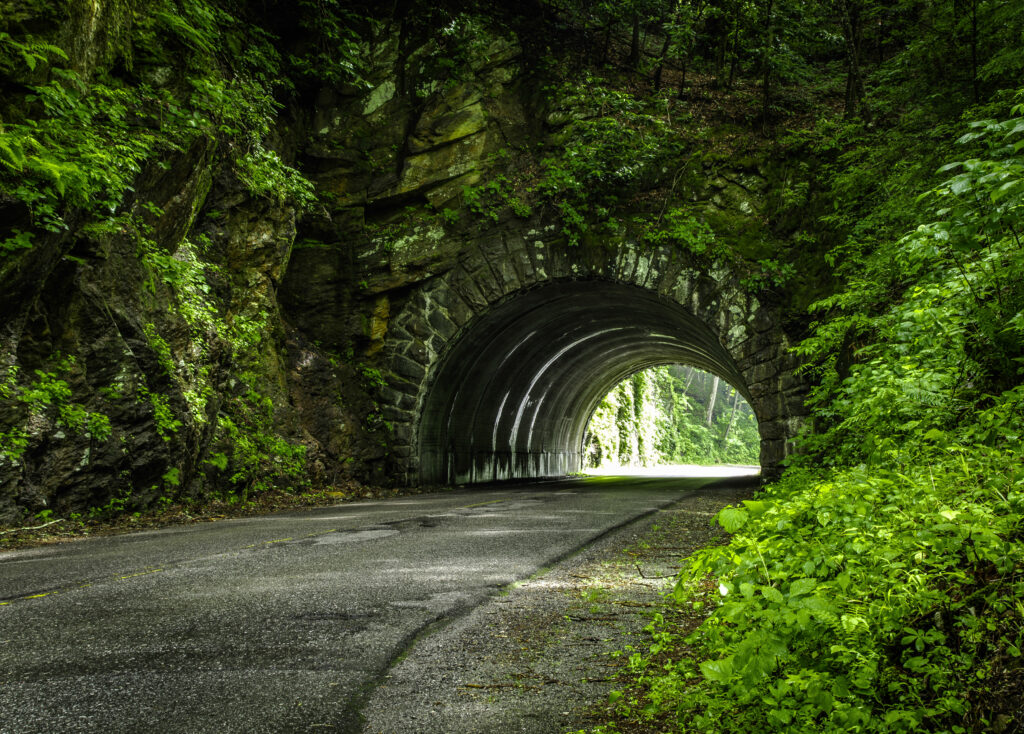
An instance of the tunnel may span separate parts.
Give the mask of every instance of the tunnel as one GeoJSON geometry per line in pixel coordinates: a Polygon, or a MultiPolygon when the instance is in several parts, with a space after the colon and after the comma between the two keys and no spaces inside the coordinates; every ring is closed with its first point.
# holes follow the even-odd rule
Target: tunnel
{"type": "Polygon", "coordinates": [[[624,378],[644,368],[671,363],[688,364],[715,374],[732,385],[750,402],[750,395],[738,365],[710,328],[677,303],[639,286],[596,280],[573,280],[548,283],[519,293],[474,319],[443,355],[428,384],[419,427],[420,476],[424,483],[464,484],[517,478],[562,476],[582,470],[582,440],[591,415],[602,398],[624,378]]]}

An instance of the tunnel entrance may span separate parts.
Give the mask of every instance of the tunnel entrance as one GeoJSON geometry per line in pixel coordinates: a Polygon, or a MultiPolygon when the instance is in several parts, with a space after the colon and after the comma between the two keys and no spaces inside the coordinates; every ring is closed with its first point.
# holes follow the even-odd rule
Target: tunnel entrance
{"type": "Polygon", "coordinates": [[[683,306],[652,291],[628,284],[591,280],[547,282],[524,291],[480,314],[446,350],[427,385],[419,422],[419,473],[422,482],[459,484],[516,478],[559,476],[580,471],[584,465],[584,434],[590,417],[604,396],[624,378],[648,367],[675,363],[691,365],[715,374],[734,387],[749,402],[754,404],[743,373],[716,333],[683,306]]]}
{"type": "Polygon", "coordinates": [[[745,475],[759,471],[759,443],[758,424],[751,407],[738,391],[718,376],[686,365],[672,364],[641,370],[617,384],[600,402],[589,420],[584,437],[583,469],[589,474],[714,475],[729,474],[729,468],[745,475]]]}

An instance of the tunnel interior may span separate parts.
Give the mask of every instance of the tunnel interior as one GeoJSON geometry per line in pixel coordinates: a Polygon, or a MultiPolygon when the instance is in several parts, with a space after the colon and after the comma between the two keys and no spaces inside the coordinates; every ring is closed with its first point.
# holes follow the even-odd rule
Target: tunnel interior
{"type": "Polygon", "coordinates": [[[598,403],[619,381],[643,368],[672,363],[688,364],[720,376],[751,402],[742,374],[713,331],[679,304],[637,286],[595,280],[554,282],[519,293],[472,321],[443,357],[431,378],[421,414],[419,429],[420,477],[426,483],[462,484],[510,479],[560,476],[581,471],[584,429],[598,403]]]}

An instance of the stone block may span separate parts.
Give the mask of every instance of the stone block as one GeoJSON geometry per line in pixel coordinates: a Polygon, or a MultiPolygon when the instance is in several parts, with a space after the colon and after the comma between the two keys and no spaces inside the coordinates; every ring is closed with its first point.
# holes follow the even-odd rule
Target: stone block
{"type": "Polygon", "coordinates": [[[429,364],[429,352],[423,341],[419,339],[414,339],[406,345],[403,351],[404,355],[421,364],[429,364]]]}
{"type": "Polygon", "coordinates": [[[744,371],[744,377],[749,387],[750,386],[761,383],[777,376],[778,372],[777,364],[773,361],[770,361],[755,365],[749,369],[744,371]]]}
{"type": "Polygon", "coordinates": [[[387,385],[391,388],[403,394],[417,396],[420,391],[420,383],[411,381],[395,373],[387,375],[387,385]]]}
{"type": "Polygon", "coordinates": [[[475,316],[475,312],[466,301],[462,298],[458,292],[453,289],[449,291],[450,297],[447,309],[447,316],[457,328],[460,328],[469,322],[475,316]]]}
{"type": "Polygon", "coordinates": [[[464,302],[476,312],[484,311],[490,303],[480,291],[472,275],[460,266],[451,271],[447,280],[451,290],[460,296],[464,302]]]}
{"type": "Polygon", "coordinates": [[[805,416],[809,414],[809,411],[805,404],[807,395],[802,389],[796,392],[785,394],[783,399],[787,415],[794,416],[805,416]]]}
{"type": "Polygon", "coordinates": [[[689,309],[692,309],[691,297],[695,290],[695,283],[696,275],[690,270],[684,269],[679,272],[671,289],[671,299],[689,309]]]}
{"type": "Polygon", "coordinates": [[[396,419],[393,423],[391,433],[393,445],[412,445],[413,441],[413,425],[411,422],[396,419]]]}
{"type": "Polygon", "coordinates": [[[658,264],[656,258],[656,252],[646,246],[638,248],[637,255],[637,261],[633,278],[633,282],[637,285],[644,288],[648,288],[651,281],[657,277],[658,264]]]}
{"type": "Polygon", "coordinates": [[[536,280],[530,259],[526,249],[526,242],[521,236],[515,235],[511,235],[505,238],[505,245],[508,256],[508,260],[516,271],[520,282],[524,286],[532,283],[536,280]]]}
{"type": "Polygon", "coordinates": [[[418,384],[422,382],[426,375],[426,367],[422,364],[402,354],[397,354],[392,357],[391,362],[393,371],[398,375],[414,383],[418,384]]]}
{"type": "Polygon", "coordinates": [[[762,439],[768,439],[773,440],[789,438],[790,436],[787,431],[787,426],[784,420],[777,419],[772,421],[761,421],[758,426],[759,432],[762,439]]]}
{"type": "Polygon", "coordinates": [[[450,337],[445,337],[440,334],[434,333],[427,342],[427,345],[434,355],[442,355],[444,352],[447,345],[447,341],[450,337]]]}
{"type": "Polygon", "coordinates": [[[403,460],[410,458],[413,452],[412,447],[407,445],[392,445],[391,450],[392,457],[403,460]]]}
{"type": "Polygon", "coordinates": [[[806,378],[796,375],[792,370],[784,370],[780,376],[780,386],[783,391],[790,391],[797,387],[801,392],[806,389],[807,383],[806,378]]]}
{"type": "Polygon", "coordinates": [[[481,174],[475,170],[444,182],[430,188],[424,194],[432,206],[438,209],[444,208],[446,204],[452,203],[454,208],[459,208],[460,204],[454,202],[461,196],[464,187],[476,185],[481,179],[481,174]]]}
{"type": "Polygon", "coordinates": [[[393,405],[398,405],[403,398],[407,395],[391,386],[384,386],[379,392],[381,398],[386,404],[393,405]]]}
{"type": "Polygon", "coordinates": [[[521,281],[517,270],[508,257],[498,260],[491,260],[491,267],[497,279],[502,295],[506,295],[522,289],[523,285],[521,281]]]}
{"type": "Polygon", "coordinates": [[[752,407],[759,421],[773,421],[780,417],[783,413],[783,402],[780,396],[776,393],[769,393],[754,399],[752,407]]]}
{"type": "Polygon", "coordinates": [[[774,343],[748,356],[741,358],[745,367],[750,367],[770,361],[775,360],[779,355],[779,350],[774,343]]]}
{"type": "Polygon", "coordinates": [[[422,340],[428,338],[432,334],[432,330],[424,317],[424,313],[430,310],[430,306],[425,306],[421,309],[409,310],[405,324],[408,331],[411,336],[422,340]]]}
{"type": "Polygon", "coordinates": [[[399,421],[408,421],[415,417],[408,412],[395,405],[385,405],[381,407],[381,413],[385,420],[390,422],[399,421]]]}
{"type": "Polygon", "coordinates": [[[786,457],[787,453],[786,446],[787,442],[783,439],[762,439],[761,444],[760,458],[763,469],[770,467],[774,469],[782,459],[786,457]]]}
{"type": "Polygon", "coordinates": [[[619,254],[616,265],[616,271],[615,275],[618,280],[629,283],[634,283],[633,279],[636,269],[637,256],[636,245],[630,242],[622,242],[619,248],[619,254]]]}
{"type": "Polygon", "coordinates": [[[545,281],[549,279],[548,270],[549,269],[547,247],[543,240],[539,239],[527,240],[526,249],[535,277],[535,282],[545,281]]]}
{"type": "Polygon", "coordinates": [[[504,291],[498,279],[485,259],[481,255],[475,258],[477,265],[469,273],[477,289],[488,304],[499,300],[504,293],[504,291]]]}
{"type": "Polygon", "coordinates": [[[654,289],[652,286],[659,280],[661,268],[663,267],[663,263],[659,258],[658,252],[654,250],[648,250],[643,253],[642,258],[643,265],[640,269],[645,271],[640,285],[645,288],[654,289]]]}
{"type": "MultiPolygon", "coordinates": [[[[438,335],[446,341],[452,338],[458,331],[458,327],[448,316],[444,311],[439,308],[435,308],[428,313],[427,318],[428,323],[435,333],[431,338],[431,345],[433,341],[438,335]]],[[[439,354],[441,350],[437,350],[439,354]]]]}
{"type": "Polygon", "coordinates": [[[389,323],[389,333],[392,339],[404,342],[409,341],[414,338],[411,332],[403,325],[409,323],[413,317],[407,314],[401,314],[389,323]]]}

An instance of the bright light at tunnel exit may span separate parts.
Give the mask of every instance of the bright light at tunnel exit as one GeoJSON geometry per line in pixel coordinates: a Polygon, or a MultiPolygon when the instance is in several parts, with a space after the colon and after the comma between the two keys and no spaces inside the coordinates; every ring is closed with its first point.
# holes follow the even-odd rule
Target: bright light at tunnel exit
{"type": "Polygon", "coordinates": [[[689,366],[674,364],[641,370],[623,380],[606,395],[595,410],[588,424],[583,443],[584,471],[589,474],[680,476],[730,476],[758,474],[759,437],[756,419],[750,406],[737,390],[717,376],[689,366]]]}

